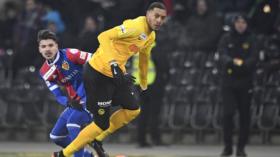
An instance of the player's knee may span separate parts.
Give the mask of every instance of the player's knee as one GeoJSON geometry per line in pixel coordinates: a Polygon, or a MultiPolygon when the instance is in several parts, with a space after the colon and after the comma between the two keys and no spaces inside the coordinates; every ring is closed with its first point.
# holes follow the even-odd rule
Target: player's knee
{"type": "Polygon", "coordinates": [[[57,139],[56,136],[51,133],[50,132],[49,137],[52,141],[55,141],[57,139]]]}
{"type": "Polygon", "coordinates": [[[57,136],[50,133],[49,136],[52,142],[53,142],[57,145],[64,147],[64,144],[63,139],[66,137],[62,136],[57,136]]]}

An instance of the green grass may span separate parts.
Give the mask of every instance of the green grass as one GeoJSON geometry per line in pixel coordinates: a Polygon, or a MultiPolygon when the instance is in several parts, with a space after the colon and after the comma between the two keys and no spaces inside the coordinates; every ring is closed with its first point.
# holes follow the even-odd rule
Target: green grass
{"type": "Polygon", "coordinates": [[[50,157],[50,152],[49,154],[47,153],[0,153],[0,157],[50,157]]]}
{"type": "MultiPolygon", "coordinates": [[[[35,153],[2,153],[4,152],[0,153],[0,157],[50,157],[50,154],[52,153],[39,153],[33,152],[35,153]]],[[[152,157],[152,156],[126,156],[129,157],[152,157]]],[[[110,157],[114,157],[116,156],[112,156],[110,157]]],[[[153,157],[156,157],[154,155],[153,157]]]]}
{"type": "MultiPolygon", "coordinates": [[[[47,153],[33,152],[28,153],[26,152],[12,153],[8,152],[10,153],[6,152],[0,152],[0,157],[50,157],[51,153],[47,153]]],[[[124,157],[161,157],[160,155],[158,156],[149,156],[151,155],[147,156],[145,155],[137,156],[129,155],[124,157]]],[[[180,156],[181,157],[202,157],[200,156],[180,156]]],[[[112,157],[118,157],[114,155],[111,155],[113,156],[109,156],[112,157]]],[[[180,157],[178,156],[176,156],[176,157],[180,157]]]]}

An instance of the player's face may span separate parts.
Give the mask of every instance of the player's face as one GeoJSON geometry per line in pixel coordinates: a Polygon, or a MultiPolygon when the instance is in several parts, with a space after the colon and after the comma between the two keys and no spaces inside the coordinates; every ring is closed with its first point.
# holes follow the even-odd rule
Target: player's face
{"type": "Polygon", "coordinates": [[[239,18],[234,22],[234,26],[237,32],[241,34],[245,32],[247,28],[247,23],[244,19],[240,18],[239,18]]]}
{"type": "Polygon", "coordinates": [[[162,25],[165,21],[165,19],[167,15],[167,14],[166,10],[158,8],[154,8],[154,9],[147,11],[146,18],[147,16],[147,20],[149,27],[153,30],[159,30],[162,25]]]}
{"type": "Polygon", "coordinates": [[[55,57],[58,51],[58,45],[54,40],[50,39],[45,39],[47,40],[41,40],[39,43],[39,51],[45,59],[49,60],[53,60],[55,57]]]}

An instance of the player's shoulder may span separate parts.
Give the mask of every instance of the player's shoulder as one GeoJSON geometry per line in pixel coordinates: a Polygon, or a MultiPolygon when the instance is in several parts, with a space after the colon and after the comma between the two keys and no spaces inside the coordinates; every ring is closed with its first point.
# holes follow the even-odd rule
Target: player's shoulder
{"type": "Polygon", "coordinates": [[[72,60],[77,56],[81,55],[80,54],[80,50],[75,48],[66,48],[64,49],[63,50],[64,54],[65,54],[67,59],[72,60]]]}
{"type": "Polygon", "coordinates": [[[124,25],[127,27],[131,27],[135,29],[139,29],[143,28],[142,26],[144,23],[146,21],[144,16],[139,16],[139,17],[132,19],[128,19],[123,22],[123,26],[124,25]]]}
{"type": "Polygon", "coordinates": [[[75,48],[66,48],[64,49],[63,49],[66,54],[70,54],[74,55],[79,53],[81,51],[79,49],[75,48]]]}
{"type": "Polygon", "coordinates": [[[146,21],[146,17],[144,16],[139,16],[134,19],[132,20],[135,20],[137,22],[141,22],[141,23],[146,21]]]}
{"type": "Polygon", "coordinates": [[[137,17],[132,19],[128,19],[124,20],[123,24],[124,23],[136,23],[143,22],[145,20],[145,16],[139,16],[137,17]]]}

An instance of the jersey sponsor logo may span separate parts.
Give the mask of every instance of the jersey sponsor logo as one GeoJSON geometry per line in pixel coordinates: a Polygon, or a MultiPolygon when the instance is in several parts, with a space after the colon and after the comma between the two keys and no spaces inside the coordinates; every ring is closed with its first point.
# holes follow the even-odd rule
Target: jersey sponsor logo
{"type": "Polygon", "coordinates": [[[79,52],[79,50],[77,49],[69,49],[69,52],[73,54],[75,54],[79,52]]]}
{"type": "Polygon", "coordinates": [[[108,100],[110,101],[98,102],[97,101],[97,105],[101,107],[106,107],[111,106],[112,100],[108,100]]]}
{"type": "Polygon", "coordinates": [[[141,40],[146,40],[147,39],[147,35],[144,33],[142,33],[140,34],[138,39],[141,40]]]}
{"type": "Polygon", "coordinates": [[[81,52],[80,55],[80,59],[81,59],[85,60],[86,58],[86,52],[81,52]]]}
{"type": "Polygon", "coordinates": [[[53,73],[56,69],[56,66],[54,65],[44,74],[43,78],[44,80],[48,80],[48,79],[53,73]]]}
{"type": "Polygon", "coordinates": [[[62,79],[61,80],[62,83],[65,83],[75,77],[79,72],[78,70],[74,70],[74,71],[62,79]]]}
{"type": "Polygon", "coordinates": [[[63,61],[62,66],[63,69],[65,70],[69,70],[69,65],[67,61],[63,61]]]}
{"type": "Polygon", "coordinates": [[[129,47],[129,49],[130,51],[135,53],[138,52],[139,52],[139,48],[134,44],[131,44],[129,47]]]}

